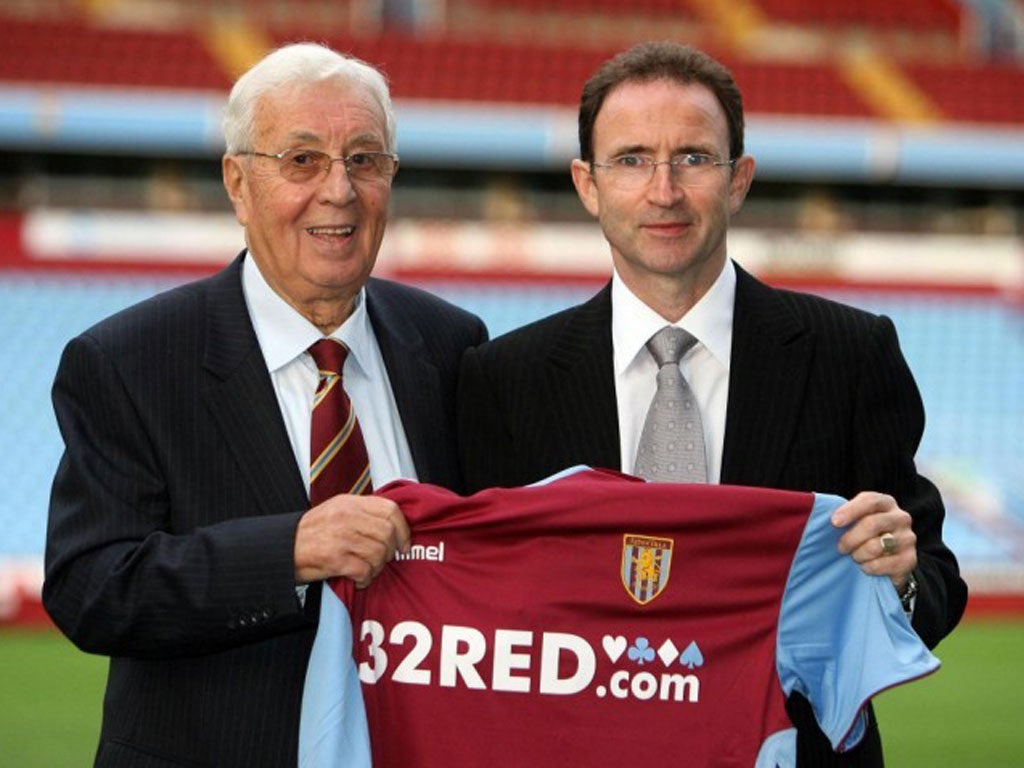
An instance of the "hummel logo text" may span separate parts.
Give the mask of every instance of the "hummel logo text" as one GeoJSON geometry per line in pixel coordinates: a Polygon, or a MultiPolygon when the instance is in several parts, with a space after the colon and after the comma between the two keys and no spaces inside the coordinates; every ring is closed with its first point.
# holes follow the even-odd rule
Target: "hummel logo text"
{"type": "Polygon", "coordinates": [[[396,551],[395,558],[396,561],[410,560],[423,560],[437,562],[444,562],[445,558],[445,543],[442,541],[435,545],[412,545],[409,552],[405,554],[396,551]]]}

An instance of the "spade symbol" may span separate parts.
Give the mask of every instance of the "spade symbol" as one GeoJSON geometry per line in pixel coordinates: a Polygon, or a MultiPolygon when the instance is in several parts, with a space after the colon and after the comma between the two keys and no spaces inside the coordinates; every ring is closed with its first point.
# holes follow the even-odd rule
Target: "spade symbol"
{"type": "Polygon", "coordinates": [[[704,657],[695,641],[692,641],[687,647],[681,655],[680,662],[685,666],[690,669],[703,666],[704,662],[704,657]]]}

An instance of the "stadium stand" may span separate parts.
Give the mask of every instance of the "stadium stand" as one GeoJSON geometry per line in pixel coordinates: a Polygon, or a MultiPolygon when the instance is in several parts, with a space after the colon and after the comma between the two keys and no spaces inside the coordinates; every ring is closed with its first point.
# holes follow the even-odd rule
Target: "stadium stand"
{"type": "MultiPolygon", "coordinates": [[[[218,217],[226,208],[217,177],[215,143],[185,150],[171,143],[142,148],[78,147],[48,143],[63,113],[62,92],[102,94],[129,104],[157,94],[197,94],[219,100],[239,70],[270,46],[300,39],[320,40],[382,66],[402,107],[425,105],[454,126],[483,110],[487,127],[511,122],[512,108],[524,110],[520,121],[571,120],[581,84],[597,64],[636,40],[672,37],[709,49],[732,68],[743,90],[748,116],[758,127],[782,125],[773,139],[792,148],[758,183],[741,219],[780,281],[809,286],[893,317],[928,407],[929,425],[920,459],[950,501],[950,537],[972,576],[972,587],[1024,593],[1024,389],[1024,251],[1021,185],[967,172],[980,158],[967,152],[958,175],[939,177],[912,188],[892,183],[891,155],[908,141],[900,132],[907,123],[954,132],[931,152],[958,152],[957,129],[982,127],[982,147],[1005,166],[1001,151],[1024,144],[1024,63],[996,58],[977,38],[979,4],[952,0],[729,0],[447,0],[443,12],[388,18],[380,9],[401,4],[342,0],[139,0],[135,1],[9,0],[0,6],[0,90],[55,105],[38,120],[39,144],[3,144],[6,111],[0,102],[0,151],[10,154],[0,180],[0,361],[11,374],[0,378],[0,538],[0,611],[39,618],[39,611],[14,605],[38,593],[47,488],[61,448],[41,381],[51,381],[62,342],[95,319],[216,264],[172,253],[106,252],[96,206],[139,214],[189,210],[218,217]],[[821,163],[857,135],[849,126],[871,126],[883,141],[848,152],[880,168],[872,186],[796,165],[795,159],[821,163]],[[876,259],[851,272],[839,251],[871,233],[893,235],[876,259]],[[913,260],[900,233],[974,235],[963,239],[935,237],[936,251],[913,260]],[[31,220],[56,208],[44,225],[60,246],[50,251],[32,246],[31,220]]],[[[570,244],[591,241],[529,224],[554,222],[566,228],[585,219],[568,185],[562,158],[554,169],[524,168],[514,153],[502,158],[501,174],[480,165],[434,167],[403,150],[403,169],[394,200],[398,214],[385,243],[394,273],[423,283],[486,317],[495,335],[588,295],[601,276],[590,260],[574,273],[570,244]]],[[[211,224],[230,244],[209,249],[226,259],[237,245],[230,217],[211,224]]],[[[210,222],[196,218],[172,226],[191,233],[210,222]]]]}
{"type": "Polygon", "coordinates": [[[0,18],[0,81],[27,83],[76,84],[110,86],[146,86],[181,89],[206,89],[222,91],[230,86],[230,79],[216,64],[198,36],[192,32],[174,32],[92,26],[74,18],[65,20],[0,18]]]}
{"type": "Polygon", "coordinates": [[[918,34],[939,32],[954,40],[958,39],[963,22],[964,10],[960,4],[951,0],[914,0],[910,2],[893,2],[889,0],[830,0],[826,3],[819,0],[756,0],[758,4],[767,15],[774,20],[794,25],[836,28],[863,27],[874,30],[887,31],[894,29],[908,30],[918,34]]]}
{"type": "Polygon", "coordinates": [[[1024,68],[1014,63],[995,62],[986,64],[963,64],[955,66],[943,66],[926,63],[909,63],[904,66],[905,72],[929,95],[948,118],[956,121],[1020,126],[1024,119],[1024,68]]]}
{"type": "Polygon", "coordinates": [[[639,0],[626,4],[615,0],[475,0],[476,5],[498,9],[537,12],[571,13],[575,15],[606,14],[616,18],[629,15],[640,15],[650,17],[656,17],[660,15],[689,15],[686,5],[678,0],[639,0]]]}
{"type": "MultiPolygon", "coordinates": [[[[622,46],[605,36],[563,35],[557,45],[536,33],[531,41],[508,42],[494,24],[495,15],[513,5],[495,0],[475,0],[484,10],[469,29],[419,35],[415,30],[389,29],[368,35],[360,30],[334,31],[312,24],[303,31],[294,19],[258,31],[274,45],[300,38],[322,40],[382,66],[388,73],[397,98],[574,105],[580,83],[595,66],[622,46]]],[[[219,60],[208,31],[210,19],[168,30],[91,24],[86,19],[0,17],[0,82],[81,84],[99,86],[136,86],[224,91],[233,79],[219,60]]],[[[948,37],[944,62],[901,60],[895,50],[896,70],[910,79],[937,108],[941,119],[973,122],[1024,123],[1024,100],[1015,97],[1024,82],[1024,71],[1018,63],[971,61],[961,53],[962,10],[950,0],[921,0],[912,3],[866,2],[811,3],[804,0],[759,0],[770,24],[826,25],[843,29],[910,30],[925,37],[938,28],[948,37]]],[[[709,48],[734,69],[747,94],[748,110],[754,113],[889,118],[844,79],[841,57],[795,52],[773,58],[719,45],[709,48]]],[[[577,28],[583,19],[622,14],[620,4],[577,0],[549,8],[564,13],[577,28]]],[[[644,10],[667,15],[670,3],[647,0],[644,10]]],[[[241,30],[259,20],[259,3],[256,10],[235,24],[241,30]]],[[[516,3],[516,13],[523,15],[531,6],[516,3]]],[[[697,24],[681,5],[686,24],[697,24]]]]}
{"type": "Polygon", "coordinates": [[[875,116],[870,107],[848,84],[835,66],[822,64],[798,64],[776,63],[770,66],[728,57],[725,62],[731,69],[744,94],[744,107],[751,113],[786,115],[840,116],[865,118],[875,116]]]}

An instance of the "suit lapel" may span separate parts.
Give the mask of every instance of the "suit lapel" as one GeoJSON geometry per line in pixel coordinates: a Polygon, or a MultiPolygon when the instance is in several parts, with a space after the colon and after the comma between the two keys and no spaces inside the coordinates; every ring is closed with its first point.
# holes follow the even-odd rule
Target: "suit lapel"
{"type": "Polygon", "coordinates": [[[611,292],[609,283],[602,291],[578,308],[557,338],[545,366],[545,385],[548,396],[543,408],[537,409],[556,429],[545,428],[541,433],[555,434],[555,443],[552,448],[566,464],[583,462],[598,467],[618,469],[620,464],[619,434],[615,393],[611,328],[611,292]]]}
{"type": "Polygon", "coordinates": [[[800,410],[814,345],[814,337],[792,312],[775,290],[758,281],[737,266],[737,282],[729,388],[721,483],[771,487],[778,484],[790,444],[799,422],[800,410]]]}
{"type": "Polygon", "coordinates": [[[451,486],[458,479],[451,469],[458,466],[452,423],[453,415],[445,413],[439,405],[446,403],[438,368],[428,358],[426,345],[415,318],[409,316],[409,309],[393,306],[382,284],[372,278],[367,285],[367,309],[384,362],[419,481],[451,486]]]}
{"type": "Polygon", "coordinates": [[[280,412],[280,408],[245,303],[241,285],[241,256],[233,264],[209,280],[207,337],[204,352],[204,366],[212,376],[203,394],[211,417],[218,426],[264,514],[305,508],[308,504],[305,489],[280,412]]]}

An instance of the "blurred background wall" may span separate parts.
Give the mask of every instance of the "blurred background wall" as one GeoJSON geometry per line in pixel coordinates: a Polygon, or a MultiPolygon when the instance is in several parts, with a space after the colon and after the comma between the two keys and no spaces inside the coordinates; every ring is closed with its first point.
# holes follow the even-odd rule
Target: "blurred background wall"
{"type": "Polygon", "coordinates": [[[495,335],[591,295],[609,276],[608,248],[573,193],[567,164],[577,154],[575,107],[582,84],[598,64],[636,41],[673,38],[706,49],[731,67],[743,91],[748,118],[747,150],[759,162],[754,188],[730,235],[729,255],[771,283],[798,286],[892,316],[929,413],[919,464],[942,488],[949,508],[947,533],[975,594],[994,605],[1023,600],[1024,570],[1024,6],[1010,0],[255,0],[0,0],[0,620],[36,615],[49,484],[62,448],[49,404],[49,389],[63,343],[102,316],[185,279],[208,273],[231,259],[244,244],[220,183],[220,110],[232,80],[272,47],[297,40],[317,40],[370,61],[388,74],[396,103],[401,164],[378,272],[422,284],[483,315],[495,335]]]}

